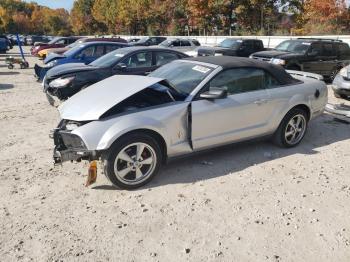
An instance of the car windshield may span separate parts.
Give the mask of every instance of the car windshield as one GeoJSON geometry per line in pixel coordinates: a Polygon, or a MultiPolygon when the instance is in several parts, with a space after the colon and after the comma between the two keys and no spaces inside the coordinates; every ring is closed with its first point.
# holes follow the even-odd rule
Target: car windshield
{"type": "Polygon", "coordinates": [[[85,46],[86,45],[81,44],[79,45],[77,45],[73,47],[65,52],[64,53],[63,55],[67,57],[74,55],[77,51],[85,46]]]}
{"type": "Polygon", "coordinates": [[[239,48],[242,42],[242,40],[232,39],[226,39],[220,43],[219,46],[220,47],[226,48],[230,48],[236,50],[239,48]]]}
{"type": "Polygon", "coordinates": [[[138,43],[144,43],[150,38],[146,37],[145,37],[141,38],[141,39],[136,42],[138,43]]]}
{"type": "Polygon", "coordinates": [[[275,49],[279,51],[292,52],[298,53],[305,54],[307,50],[308,50],[311,44],[312,43],[292,40],[288,40],[279,44],[275,49]]]}
{"type": "Polygon", "coordinates": [[[114,51],[110,52],[103,56],[90,63],[90,65],[98,67],[109,67],[113,65],[123,58],[127,53],[128,52],[125,48],[121,48],[114,51]]]}
{"type": "Polygon", "coordinates": [[[161,67],[148,75],[154,77],[165,79],[169,82],[169,84],[175,88],[179,92],[185,95],[189,95],[214,69],[211,67],[200,64],[184,61],[174,61],[161,67]]]}
{"type": "Polygon", "coordinates": [[[71,43],[71,44],[66,47],[68,48],[72,48],[80,44],[82,43],[80,42],[79,44],[78,40],[77,42],[71,43]]]}
{"type": "Polygon", "coordinates": [[[169,47],[172,43],[174,40],[166,40],[162,42],[158,45],[160,45],[165,47],[169,47]]]}

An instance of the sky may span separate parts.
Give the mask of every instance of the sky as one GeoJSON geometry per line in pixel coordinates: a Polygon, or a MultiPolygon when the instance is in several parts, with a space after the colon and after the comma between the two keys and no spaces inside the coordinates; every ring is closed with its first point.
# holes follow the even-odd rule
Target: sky
{"type": "Polygon", "coordinates": [[[51,8],[64,8],[68,10],[69,10],[72,8],[74,0],[24,0],[27,2],[36,2],[41,5],[50,7],[51,8]]]}

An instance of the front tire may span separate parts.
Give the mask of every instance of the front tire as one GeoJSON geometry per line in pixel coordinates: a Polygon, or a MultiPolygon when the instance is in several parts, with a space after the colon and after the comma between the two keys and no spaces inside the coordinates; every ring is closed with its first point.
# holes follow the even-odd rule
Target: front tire
{"type": "Polygon", "coordinates": [[[158,141],[149,135],[139,132],[131,134],[125,135],[114,143],[103,157],[104,170],[105,174],[114,186],[124,189],[135,189],[149,183],[158,172],[162,162],[162,154],[158,141]]]}
{"type": "Polygon", "coordinates": [[[299,108],[291,109],[283,119],[280,125],[274,135],[274,142],[281,147],[285,147],[289,148],[297,146],[301,142],[305,135],[307,130],[308,124],[308,120],[307,113],[303,110],[299,108]]]}

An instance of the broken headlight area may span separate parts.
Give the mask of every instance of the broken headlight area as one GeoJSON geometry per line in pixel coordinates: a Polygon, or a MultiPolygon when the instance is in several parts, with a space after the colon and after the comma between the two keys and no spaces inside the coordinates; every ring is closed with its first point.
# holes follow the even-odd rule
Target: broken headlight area
{"type": "Polygon", "coordinates": [[[72,121],[62,120],[57,128],[53,132],[51,136],[54,140],[55,147],[53,156],[55,164],[67,161],[91,160],[96,157],[95,152],[87,150],[87,148],[83,140],[77,135],[71,133],[72,131],[86,123],[87,122],[78,122],[72,121]]]}
{"type": "Polygon", "coordinates": [[[65,131],[72,131],[77,128],[82,126],[90,122],[91,121],[76,121],[68,120],[62,119],[64,120],[61,120],[57,128],[57,129],[65,131]]]}
{"type": "Polygon", "coordinates": [[[67,149],[84,150],[86,150],[86,146],[82,139],[78,136],[69,132],[70,131],[63,131],[59,132],[59,134],[61,137],[62,141],[64,145],[67,149]]]}

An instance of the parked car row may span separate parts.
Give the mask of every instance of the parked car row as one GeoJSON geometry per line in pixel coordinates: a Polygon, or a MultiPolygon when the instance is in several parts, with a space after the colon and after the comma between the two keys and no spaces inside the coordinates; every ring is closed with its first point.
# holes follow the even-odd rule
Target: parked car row
{"type": "MultiPolygon", "coordinates": [[[[327,82],[332,82],[336,77],[342,68],[349,64],[350,60],[350,49],[348,44],[338,40],[331,39],[305,38],[301,38],[283,41],[275,48],[265,48],[262,41],[258,39],[244,39],[228,38],[215,47],[202,47],[197,40],[188,38],[171,38],[152,36],[146,37],[129,39],[128,45],[133,46],[160,46],[183,52],[190,56],[228,56],[251,57],[249,58],[260,60],[279,65],[289,70],[303,71],[322,75],[327,82]]],[[[82,38],[75,42],[67,46],[57,49],[52,47],[56,46],[57,41],[63,41],[70,38],[57,38],[52,41],[52,45],[41,45],[33,48],[32,54],[36,54],[35,49],[40,50],[37,55],[44,59],[50,53],[54,52],[60,54],[74,47],[80,43],[91,41],[116,41],[127,42],[123,39],[119,38],[82,38]]],[[[346,96],[342,90],[341,98],[346,96]]],[[[43,75],[39,78],[44,79],[43,75]]]]}

